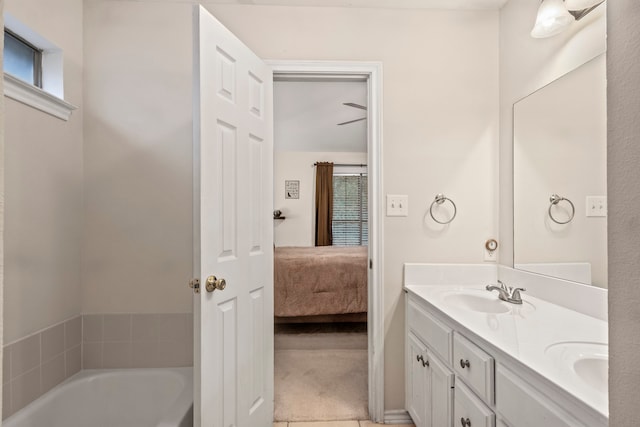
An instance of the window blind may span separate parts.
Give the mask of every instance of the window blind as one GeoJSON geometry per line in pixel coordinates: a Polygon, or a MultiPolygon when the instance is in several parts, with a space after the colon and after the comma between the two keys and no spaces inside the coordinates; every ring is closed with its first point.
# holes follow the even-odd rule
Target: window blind
{"type": "Polygon", "coordinates": [[[357,175],[333,175],[333,182],[334,196],[332,223],[333,245],[340,246],[353,246],[368,245],[368,208],[367,185],[367,174],[359,174],[357,175]]]}

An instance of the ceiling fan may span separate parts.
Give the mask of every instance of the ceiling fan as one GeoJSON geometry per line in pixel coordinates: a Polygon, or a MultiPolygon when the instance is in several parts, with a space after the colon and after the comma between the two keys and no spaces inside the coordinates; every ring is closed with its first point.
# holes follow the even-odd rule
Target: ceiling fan
{"type": "MultiPolygon", "coordinates": [[[[367,111],[367,107],[359,104],[348,102],[347,103],[343,103],[343,105],[367,111]]],[[[365,117],[336,124],[340,126],[365,120],[367,119],[366,115],[365,117]]]]}

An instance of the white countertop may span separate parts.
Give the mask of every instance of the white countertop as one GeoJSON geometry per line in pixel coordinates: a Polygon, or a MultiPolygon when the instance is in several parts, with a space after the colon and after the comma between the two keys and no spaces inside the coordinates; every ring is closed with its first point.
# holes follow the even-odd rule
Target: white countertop
{"type": "Polygon", "coordinates": [[[497,292],[489,292],[481,285],[456,286],[452,285],[405,285],[405,289],[423,300],[439,312],[504,353],[520,362],[608,418],[608,393],[606,389],[600,389],[578,377],[573,367],[573,361],[581,358],[584,346],[599,350],[604,360],[608,349],[608,329],[607,322],[526,294],[522,293],[523,305],[512,304],[500,301],[510,311],[497,314],[474,311],[449,302],[448,296],[461,292],[471,294],[475,297],[499,299],[497,292]],[[556,345],[559,343],[570,343],[567,345],[556,345]]]}

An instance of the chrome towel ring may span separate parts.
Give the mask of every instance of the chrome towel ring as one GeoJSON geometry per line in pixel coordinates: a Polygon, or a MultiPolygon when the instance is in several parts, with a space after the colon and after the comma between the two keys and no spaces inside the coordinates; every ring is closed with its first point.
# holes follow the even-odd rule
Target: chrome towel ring
{"type": "Polygon", "coordinates": [[[549,199],[551,204],[550,205],[548,211],[549,216],[551,220],[558,224],[562,225],[571,222],[574,217],[575,213],[575,207],[573,203],[568,199],[560,196],[556,194],[552,194],[549,199]],[[571,213],[567,221],[559,221],[554,217],[552,213],[552,209],[554,205],[558,205],[562,201],[568,202],[571,208],[571,213]]]}
{"type": "Polygon", "coordinates": [[[431,216],[434,221],[440,224],[447,224],[451,223],[456,216],[457,212],[457,208],[454,202],[449,198],[440,193],[436,195],[434,200],[430,206],[429,212],[431,216]],[[433,213],[433,208],[437,205],[441,205],[445,203],[445,201],[449,201],[454,208],[453,214],[449,220],[444,222],[436,219],[433,213]]]}

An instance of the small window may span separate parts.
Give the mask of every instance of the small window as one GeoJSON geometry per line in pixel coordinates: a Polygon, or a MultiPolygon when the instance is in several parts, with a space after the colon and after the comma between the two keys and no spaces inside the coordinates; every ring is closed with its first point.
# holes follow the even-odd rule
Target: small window
{"type": "Polygon", "coordinates": [[[4,60],[4,71],[28,83],[41,88],[42,86],[42,51],[10,31],[4,30],[5,39],[4,60]]]}
{"type": "Polygon", "coordinates": [[[356,175],[333,175],[334,196],[332,225],[333,245],[340,246],[355,246],[368,245],[368,208],[367,185],[367,174],[358,174],[356,175]]]}

